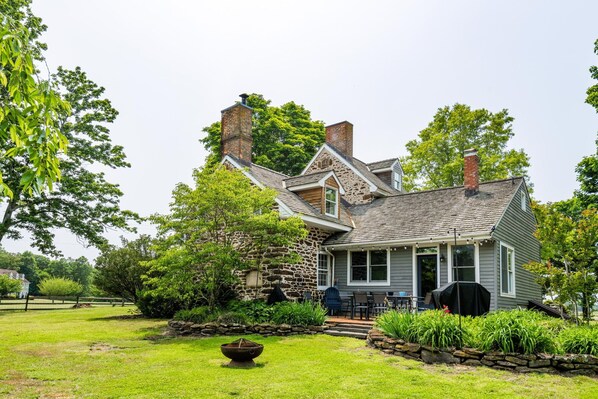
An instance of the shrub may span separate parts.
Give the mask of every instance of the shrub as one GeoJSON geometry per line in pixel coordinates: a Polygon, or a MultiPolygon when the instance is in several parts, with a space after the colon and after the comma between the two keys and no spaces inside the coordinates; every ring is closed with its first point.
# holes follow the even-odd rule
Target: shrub
{"type": "Polygon", "coordinates": [[[467,347],[474,348],[480,348],[481,346],[480,333],[484,319],[483,317],[475,317],[468,316],[462,317],[463,339],[463,345],[467,347]]]}
{"type": "Polygon", "coordinates": [[[409,331],[413,321],[417,316],[409,312],[392,310],[381,314],[376,320],[376,326],[387,335],[394,338],[406,340],[409,340],[409,331]]]}
{"type": "Polygon", "coordinates": [[[276,324],[281,324],[300,325],[304,326],[311,325],[321,325],[325,322],[327,311],[321,305],[308,302],[301,303],[291,302],[281,302],[274,305],[274,310],[271,321],[276,324]]]}
{"type": "Polygon", "coordinates": [[[0,297],[7,295],[11,293],[19,293],[22,288],[22,284],[20,280],[12,279],[5,275],[0,275],[0,297]]]}
{"type": "Polygon", "coordinates": [[[509,311],[498,311],[485,316],[480,331],[480,337],[481,349],[486,350],[498,350],[506,353],[513,352],[528,354],[543,352],[554,352],[555,346],[548,329],[540,323],[548,318],[534,311],[522,310],[511,310],[509,311]]]}
{"type": "Polygon", "coordinates": [[[241,313],[245,315],[254,323],[263,323],[270,322],[274,313],[274,307],[266,304],[267,303],[261,300],[243,301],[233,300],[228,303],[227,310],[238,313],[241,313]]]}
{"type": "Polygon", "coordinates": [[[40,283],[38,287],[40,293],[44,295],[51,296],[71,296],[80,295],[83,291],[83,286],[76,282],[68,279],[62,278],[47,278],[40,283]]]}
{"type": "Polygon", "coordinates": [[[588,354],[598,356],[598,328],[590,326],[582,326],[580,327],[573,327],[562,331],[558,338],[562,349],[565,353],[584,354],[588,354]]]}
{"type": "Polygon", "coordinates": [[[248,316],[243,313],[239,312],[233,312],[229,311],[223,313],[218,316],[217,321],[224,324],[238,324],[247,325],[252,324],[252,320],[248,316]]]}
{"type": "Polygon", "coordinates": [[[462,347],[464,332],[459,326],[458,316],[446,313],[442,310],[430,310],[419,314],[414,318],[408,333],[409,337],[409,341],[438,348],[458,347],[462,347]]]}
{"type": "Polygon", "coordinates": [[[139,295],[139,297],[136,303],[137,306],[143,315],[153,318],[171,318],[176,312],[182,308],[182,303],[176,298],[165,295],[157,291],[142,291],[139,295]]]}
{"type": "Polygon", "coordinates": [[[201,306],[192,309],[186,310],[180,310],[176,312],[173,318],[175,320],[191,322],[199,324],[214,321],[219,317],[217,312],[210,311],[209,307],[205,306],[201,306]]]}

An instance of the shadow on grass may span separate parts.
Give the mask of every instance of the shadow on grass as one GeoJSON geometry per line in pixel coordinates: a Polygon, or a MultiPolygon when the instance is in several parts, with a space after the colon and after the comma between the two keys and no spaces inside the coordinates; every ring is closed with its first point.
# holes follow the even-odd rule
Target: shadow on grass
{"type": "Polygon", "coordinates": [[[87,319],[89,321],[104,321],[125,320],[138,320],[136,319],[145,320],[167,321],[167,319],[152,319],[147,317],[140,313],[130,313],[132,314],[120,315],[109,316],[99,317],[95,317],[87,319]]]}

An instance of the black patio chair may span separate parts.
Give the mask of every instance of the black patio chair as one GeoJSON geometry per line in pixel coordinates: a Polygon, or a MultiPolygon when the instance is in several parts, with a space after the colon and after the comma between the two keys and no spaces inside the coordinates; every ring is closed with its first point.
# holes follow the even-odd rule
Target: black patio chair
{"type": "Polygon", "coordinates": [[[334,311],[341,311],[342,303],[340,293],[338,289],[334,287],[330,287],[325,290],[323,301],[326,308],[327,308],[330,315],[334,315],[334,311]]]}
{"type": "Polygon", "coordinates": [[[427,292],[425,296],[423,301],[418,301],[418,310],[419,312],[433,309],[434,307],[432,303],[432,294],[431,292],[427,292]]]}
{"type": "Polygon", "coordinates": [[[373,296],[372,305],[372,313],[373,315],[377,315],[381,314],[385,312],[389,309],[389,303],[387,297],[385,293],[373,293],[372,298],[373,296]]]}
{"type": "Polygon", "coordinates": [[[369,320],[369,314],[370,306],[368,298],[366,292],[353,292],[353,306],[351,312],[351,318],[354,318],[356,310],[359,310],[360,316],[361,320],[363,315],[363,310],[365,310],[366,316],[366,320],[369,320]]]}

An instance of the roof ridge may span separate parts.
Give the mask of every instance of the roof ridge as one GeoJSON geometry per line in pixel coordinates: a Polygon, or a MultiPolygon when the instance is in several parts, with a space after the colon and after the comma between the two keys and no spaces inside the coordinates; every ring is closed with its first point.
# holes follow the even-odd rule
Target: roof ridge
{"type": "Polygon", "coordinates": [[[379,163],[388,161],[393,160],[397,160],[400,158],[398,157],[392,157],[394,158],[382,159],[384,160],[375,161],[365,164],[368,165],[368,166],[375,163],[379,163]]]}
{"type": "Polygon", "coordinates": [[[299,178],[303,177],[316,175],[319,174],[327,174],[331,172],[335,173],[334,172],[333,170],[328,170],[324,171],[320,171],[303,175],[300,175],[290,176],[283,180],[289,180],[295,178],[299,178]]]}

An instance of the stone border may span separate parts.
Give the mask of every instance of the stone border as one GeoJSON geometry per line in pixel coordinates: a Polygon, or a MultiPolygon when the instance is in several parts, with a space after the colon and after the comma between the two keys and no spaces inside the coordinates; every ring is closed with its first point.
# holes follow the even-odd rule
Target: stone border
{"type": "Polygon", "coordinates": [[[456,348],[439,349],[412,343],[408,343],[402,340],[387,337],[379,330],[373,329],[368,333],[367,342],[368,346],[378,349],[387,354],[398,355],[410,359],[418,360],[430,364],[436,363],[451,364],[461,364],[471,366],[484,366],[499,370],[505,370],[524,373],[534,372],[545,373],[557,373],[569,376],[583,375],[593,377],[598,376],[598,357],[590,355],[569,355],[534,354],[528,355],[515,353],[485,352],[471,348],[454,349],[456,348]]]}
{"type": "Polygon", "coordinates": [[[170,320],[167,324],[172,335],[177,336],[207,337],[218,336],[253,334],[258,334],[265,337],[271,336],[308,335],[322,333],[333,325],[329,324],[322,326],[293,326],[285,324],[279,325],[275,325],[266,323],[251,325],[232,324],[210,323],[197,324],[192,322],[170,320]]]}

